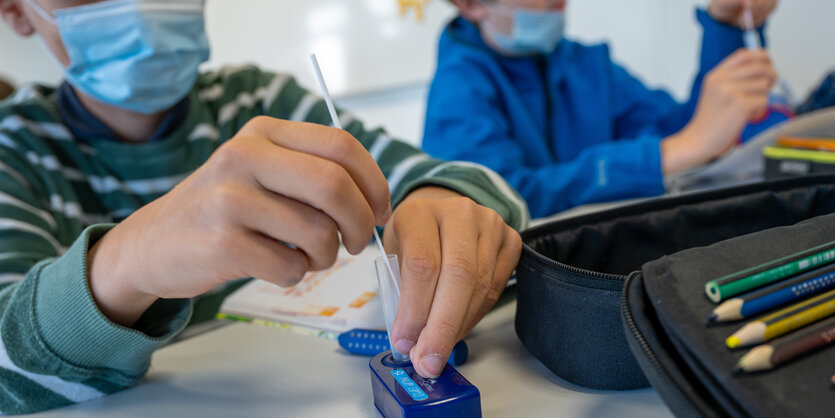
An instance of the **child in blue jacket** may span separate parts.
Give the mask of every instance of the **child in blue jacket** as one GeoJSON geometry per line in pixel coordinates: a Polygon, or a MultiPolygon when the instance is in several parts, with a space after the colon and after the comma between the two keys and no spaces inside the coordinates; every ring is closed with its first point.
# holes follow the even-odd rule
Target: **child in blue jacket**
{"type": "Polygon", "coordinates": [[[488,166],[503,175],[526,199],[533,217],[544,217],[581,204],[657,195],[664,192],[664,176],[702,165],[733,147],[747,123],[762,116],[767,108],[768,94],[777,76],[766,52],[743,49],[743,7],[751,8],[756,24],[760,27],[776,5],[776,0],[712,0],[707,10],[699,10],[696,15],[704,30],[700,66],[689,101],[679,104],[667,92],[649,89],[611,59],[607,45],[586,46],[563,38],[565,0],[452,0],[461,13],[447,26],[440,39],[437,72],[430,88],[423,146],[426,151],[440,158],[469,160],[488,166]]]}

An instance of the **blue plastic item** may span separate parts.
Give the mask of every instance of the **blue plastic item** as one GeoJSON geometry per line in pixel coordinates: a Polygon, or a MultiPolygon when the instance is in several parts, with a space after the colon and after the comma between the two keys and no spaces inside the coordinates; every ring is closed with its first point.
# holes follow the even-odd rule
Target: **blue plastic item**
{"type": "Polygon", "coordinates": [[[375,406],[385,418],[408,418],[481,417],[480,392],[452,366],[448,364],[437,379],[426,379],[417,374],[410,362],[395,363],[390,352],[383,352],[372,358],[369,364],[375,406]]]}
{"type": "Polygon", "coordinates": [[[782,286],[781,282],[759,291],[764,295],[749,300],[745,300],[740,310],[740,315],[744,318],[749,318],[753,316],[776,308],[789,303],[798,301],[807,297],[835,287],[835,272],[832,265],[828,265],[806,274],[809,279],[788,287],[782,286]],[[770,288],[778,289],[771,292],[766,293],[770,288]]]}
{"type": "MultiPolygon", "coordinates": [[[[385,351],[389,351],[391,348],[388,337],[387,332],[382,330],[358,329],[353,329],[339,335],[338,340],[340,346],[350,353],[358,355],[373,356],[385,351]]],[[[460,366],[467,362],[468,354],[468,348],[465,342],[462,340],[455,345],[452,351],[448,362],[454,366],[460,366]]]]}

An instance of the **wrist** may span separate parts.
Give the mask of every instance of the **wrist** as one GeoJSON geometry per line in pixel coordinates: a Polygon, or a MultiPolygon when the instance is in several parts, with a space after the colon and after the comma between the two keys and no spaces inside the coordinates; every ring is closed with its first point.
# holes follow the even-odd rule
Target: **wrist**
{"type": "Polygon", "coordinates": [[[460,197],[464,197],[463,195],[450,189],[438,186],[423,186],[411,191],[403,200],[404,202],[410,199],[418,198],[429,199],[438,199],[460,197]]]}
{"type": "Polygon", "coordinates": [[[136,321],[156,300],[155,296],[143,292],[134,286],[135,282],[128,272],[130,264],[127,260],[130,250],[123,248],[118,225],[99,239],[89,250],[87,259],[89,285],[93,298],[102,314],[116,324],[131,328],[136,321]]]}
{"type": "Polygon", "coordinates": [[[704,153],[699,145],[699,136],[694,134],[691,129],[686,128],[678,133],[664,139],[661,143],[661,148],[662,170],[665,175],[673,174],[691,169],[697,167],[705,162],[704,153]]]}

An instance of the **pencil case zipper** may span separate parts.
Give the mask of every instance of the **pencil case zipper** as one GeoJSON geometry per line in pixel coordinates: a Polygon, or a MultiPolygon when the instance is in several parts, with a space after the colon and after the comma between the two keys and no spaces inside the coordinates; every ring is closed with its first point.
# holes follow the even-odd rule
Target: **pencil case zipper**
{"type": "Polygon", "coordinates": [[[674,389],[681,397],[687,401],[692,410],[695,410],[701,416],[708,416],[707,412],[702,410],[689,394],[689,392],[683,389],[679,383],[671,376],[669,372],[661,363],[638,328],[629,304],[629,285],[632,280],[641,280],[642,276],[640,271],[636,271],[626,276],[626,282],[621,297],[620,309],[622,318],[627,327],[626,331],[628,336],[634,339],[638,344],[641,350],[641,354],[647,359],[652,366],[657,376],[661,377],[665,386],[674,389]]]}
{"type": "Polygon", "coordinates": [[[560,280],[578,286],[596,288],[601,288],[599,280],[603,280],[605,284],[604,288],[609,289],[623,284],[627,278],[627,276],[615,274],[602,273],[590,270],[579,268],[565,264],[545,256],[529,247],[525,244],[530,254],[535,257],[538,263],[543,264],[555,270],[560,273],[560,280]]]}

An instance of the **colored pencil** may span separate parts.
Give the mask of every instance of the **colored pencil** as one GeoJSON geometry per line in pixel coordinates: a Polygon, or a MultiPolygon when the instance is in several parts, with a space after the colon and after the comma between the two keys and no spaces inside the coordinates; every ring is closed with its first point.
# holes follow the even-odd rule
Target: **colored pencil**
{"type": "Polygon", "coordinates": [[[813,327],[780,338],[771,343],[755,347],[739,360],[736,370],[748,372],[768,370],[774,368],[806,354],[831,344],[835,341],[835,318],[830,318],[813,327]]]}
{"type": "Polygon", "coordinates": [[[715,308],[708,318],[708,322],[722,322],[747,318],[772,309],[831,288],[835,286],[835,264],[830,264],[825,266],[766,287],[725,301],[715,308]]]}
{"type": "Polygon", "coordinates": [[[816,138],[794,137],[779,137],[776,145],[783,147],[800,148],[805,149],[825,151],[835,151],[835,138],[816,138]]]}
{"type": "Polygon", "coordinates": [[[835,240],[830,242],[756,266],[709,281],[705,286],[706,295],[715,303],[745,292],[812,269],[835,261],[835,240]]]}
{"type": "Polygon", "coordinates": [[[759,343],[770,340],[835,314],[835,289],[815,297],[788,307],[755,321],[750,322],[744,326],[731,336],[727,338],[726,343],[729,348],[735,348],[759,343]]]}

